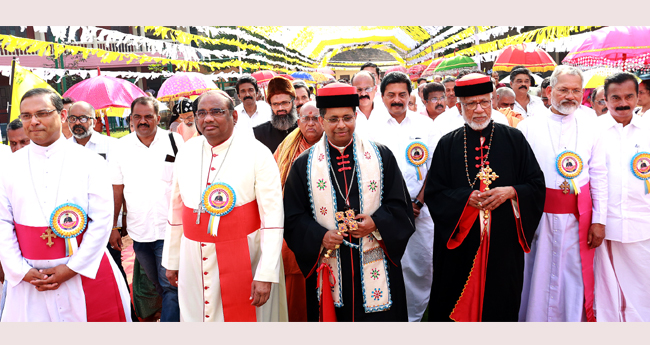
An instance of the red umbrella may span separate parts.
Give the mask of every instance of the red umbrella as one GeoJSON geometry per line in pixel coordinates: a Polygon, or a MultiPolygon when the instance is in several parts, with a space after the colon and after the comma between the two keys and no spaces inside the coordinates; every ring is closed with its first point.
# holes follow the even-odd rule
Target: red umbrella
{"type": "Polygon", "coordinates": [[[294,80],[294,77],[291,76],[287,74],[281,74],[277,76],[280,76],[292,81],[294,80]]]}
{"type": "Polygon", "coordinates": [[[397,72],[407,73],[407,71],[405,67],[400,65],[401,66],[393,66],[389,68],[386,70],[386,74],[391,73],[389,72],[399,71],[397,72]]]}
{"type": "Polygon", "coordinates": [[[428,66],[422,73],[421,76],[424,77],[430,76],[434,74],[434,71],[437,66],[444,60],[444,56],[443,58],[439,58],[432,61],[428,66]]]}
{"type": "Polygon", "coordinates": [[[410,76],[411,81],[412,80],[416,80],[420,77],[422,73],[426,68],[426,66],[422,65],[417,65],[410,67],[407,71],[407,72],[410,76]]]}
{"type": "Polygon", "coordinates": [[[274,72],[269,70],[261,70],[256,72],[252,73],[252,76],[256,79],[258,83],[264,83],[269,81],[274,77],[278,75],[274,72]]]}
{"type": "Polygon", "coordinates": [[[496,59],[493,66],[493,70],[510,72],[513,67],[522,65],[529,69],[532,72],[545,72],[555,70],[556,64],[549,54],[534,45],[523,43],[515,45],[509,46],[503,49],[502,53],[496,59]]]}
{"type": "Polygon", "coordinates": [[[334,76],[335,76],[335,74],[331,69],[326,67],[321,67],[323,68],[317,68],[317,72],[324,74],[328,74],[334,76]]]}

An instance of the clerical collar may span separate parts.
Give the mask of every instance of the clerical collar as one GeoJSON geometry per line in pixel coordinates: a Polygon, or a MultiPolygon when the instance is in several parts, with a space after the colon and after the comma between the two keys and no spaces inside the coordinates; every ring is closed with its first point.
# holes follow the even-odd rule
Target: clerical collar
{"type": "Polygon", "coordinates": [[[34,142],[27,146],[36,154],[42,155],[45,154],[49,155],[58,151],[61,150],[67,141],[67,140],[62,133],[59,138],[54,142],[48,146],[43,146],[39,145],[34,142]]]}
{"type": "Polygon", "coordinates": [[[220,144],[213,146],[208,142],[207,138],[203,137],[204,139],[204,144],[203,146],[205,151],[209,153],[215,152],[222,151],[228,148],[230,145],[233,139],[235,133],[234,129],[233,132],[229,138],[220,144]]]}
{"type": "Polygon", "coordinates": [[[337,146],[332,143],[328,137],[328,142],[331,146],[335,148],[342,154],[343,154],[345,150],[353,141],[352,138],[348,144],[342,147],[337,146]]]}

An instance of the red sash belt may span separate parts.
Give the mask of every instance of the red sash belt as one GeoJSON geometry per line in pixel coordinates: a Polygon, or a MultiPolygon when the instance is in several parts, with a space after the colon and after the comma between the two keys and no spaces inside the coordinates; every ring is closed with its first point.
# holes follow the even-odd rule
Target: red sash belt
{"type": "MultiPolygon", "coordinates": [[[[35,227],[23,225],[15,223],[15,231],[18,243],[23,257],[30,260],[54,260],[64,258],[66,257],[66,246],[64,238],[54,237],[50,238],[54,244],[50,248],[47,244],[48,241],[41,238],[41,236],[47,231],[48,227],[35,227]]],[[[76,236],[77,244],[80,245],[84,234],[87,227],[77,238],[76,236]]]]}
{"type": "Polygon", "coordinates": [[[250,297],[251,285],[253,280],[247,235],[259,229],[261,224],[257,201],[253,201],[235,208],[228,214],[220,218],[216,237],[209,235],[207,229],[210,219],[210,213],[201,213],[200,224],[196,225],[196,215],[191,208],[184,206],[182,215],[184,236],[189,239],[198,242],[214,243],[218,261],[224,320],[234,322],[256,322],[256,316],[255,307],[251,305],[250,297]]]}
{"type": "MultiPolygon", "coordinates": [[[[126,318],[115,276],[107,256],[103,254],[95,279],[91,279],[84,276],[80,276],[85,297],[87,322],[125,322],[126,318]]],[[[15,223],[16,235],[21,252],[24,258],[32,260],[54,260],[66,257],[66,247],[64,239],[57,237],[51,239],[54,243],[51,248],[46,244],[47,240],[42,239],[41,235],[45,233],[48,227],[37,227],[27,226],[15,223]]],[[[81,245],[86,228],[77,238],[77,244],[81,245]]]]}
{"type": "Polygon", "coordinates": [[[592,201],[590,191],[590,184],[588,183],[580,188],[580,192],[577,196],[573,193],[564,194],[561,190],[546,188],[546,196],[544,208],[544,213],[557,214],[573,214],[579,222],[579,244],[582,267],[582,275],[584,286],[584,305],[588,321],[595,322],[596,320],[593,309],[594,299],[594,279],[593,264],[595,251],[589,248],[587,242],[589,229],[592,222],[592,201]]]}

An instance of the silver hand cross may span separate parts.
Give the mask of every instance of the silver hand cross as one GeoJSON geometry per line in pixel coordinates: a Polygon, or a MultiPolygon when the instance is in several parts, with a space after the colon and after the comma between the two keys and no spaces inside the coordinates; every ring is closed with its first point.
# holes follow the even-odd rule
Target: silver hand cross
{"type": "Polygon", "coordinates": [[[205,213],[206,211],[203,205],[199,205],[198,209],[193,209],[193,213],[197,213],[197,218],[196,223],[197,225],[201,223],[200,222],[201,213],[205,213]]]}

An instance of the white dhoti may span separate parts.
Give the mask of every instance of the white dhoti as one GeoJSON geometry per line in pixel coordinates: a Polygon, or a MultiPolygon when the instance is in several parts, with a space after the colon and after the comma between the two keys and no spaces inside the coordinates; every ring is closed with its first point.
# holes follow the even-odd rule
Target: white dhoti
{"type": "Polygon", "coordinates": [[[430,298],[433,273],[433,236],[434,226],[427,207],[425,205],[421,210],[420,214],[415,220],[415,226],[416,230],[410,238],[401,261],[406,292],[409,322],[420,322],[426,309],[430,298]]]}

